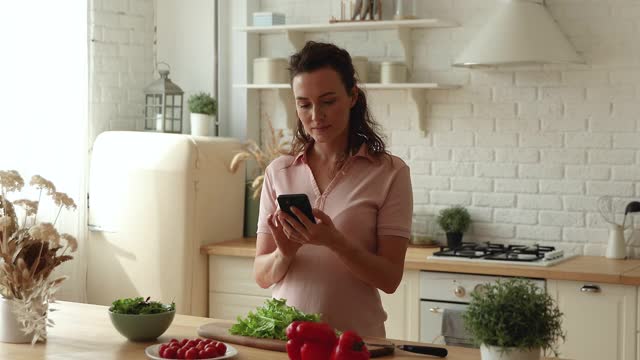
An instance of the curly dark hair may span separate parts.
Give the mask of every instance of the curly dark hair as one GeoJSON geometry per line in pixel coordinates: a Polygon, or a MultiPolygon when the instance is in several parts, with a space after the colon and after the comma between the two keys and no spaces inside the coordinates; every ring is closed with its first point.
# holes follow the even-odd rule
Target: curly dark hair
{"type": "MultiPolygon", "coordinates": [[[[293,82],[294,77],[301,73],[306,73],[325,68],[330,68],[337,72],[347,92],[350,93],[357,81],[355,72],[351,57],[347,51],[333,44],[308,41],[300,51],[292,55],[289,60],[290,81],[293,82]]],[[[348,149],[351,153],[356,153],[364,142],[370,155],[388,154],[383,138],[379,133],[379,125],[372,117],[368,108],[365,93],[358,87],[358,97],[355,105],[351,108],[349,116],[348,149]]],[[[290,154],[294,156],[304,150],[307,145],[313,141],[312,137],[305,133],[302,123],[298,118],[296,131],[292,142],[290,154]]]]}

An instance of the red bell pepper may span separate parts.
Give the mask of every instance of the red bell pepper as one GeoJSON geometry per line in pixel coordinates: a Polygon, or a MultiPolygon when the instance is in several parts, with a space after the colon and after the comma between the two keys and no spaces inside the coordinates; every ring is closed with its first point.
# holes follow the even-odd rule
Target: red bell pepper
{"type": "Polygon", "coordinates": [[[331,355],[330,360],[365,360],[370,358],[370,354],[361,337],[355,331],[345,331],[340,337],[337,345],[331,355]]]}
{"type": "Polygon", "coordinates": [[[337,344],[338,340],[333,329],[327,323],[305,322],[301,322],[297,327],[297,334],[299,339],[305,342],[314,342],[326,345],[328,347],[331,349],[337,344]]]}
{"type": "Polygon", "coordinates": [[[294,322],[286,328],[286,333],[289,340],[286,347],[289,358],[293,360],[329,360],[332,352],[338,340],[333,329],[327,323],[303,322],[294,322]]]}
{"type": "Polygon", "coordinates": [[[291,339],[289,339],[286,344],[286,348],[289,359],[294,360],[302,360],[301,351],[301,349],[304,344],[304,343],[297,340],[291,339]]]}
{"type": "Polygon", "coordinates": [[[301,349],[304,344],[305,343],[298,338],[297,328],[301,321],[293,321],[286,329],[286,335],[289,340],[287,341],[286,348],[289,359],[294,360],[302,360],[301,355],[301,349]]]}
{"type": "Polygon", "coordinates": [[[314,342],[305,342],[301,349],[301,360],[329,360],[332,352],[333,348],[324,343],[314,342]]]}

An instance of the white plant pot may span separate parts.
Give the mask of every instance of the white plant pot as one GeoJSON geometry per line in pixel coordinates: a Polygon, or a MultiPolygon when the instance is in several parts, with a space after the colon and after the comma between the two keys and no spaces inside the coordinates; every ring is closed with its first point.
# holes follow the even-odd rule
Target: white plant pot
{"type": "Polygon", "coordinates": [[[482,360],[539,360],[541,352],[539,348],[531,350],[520,350],[513,348],[508,348],[504,349],[499,347],[489,346],[482,344],[480,348],[482,360]]]}
{"type": "Polygon", "coordinates": [[[0,297],[0,342],[9,343],[30,343],[33,337],[33,334],[25,335],[22,329],[22,324],[17,320],[17,316],[13,311],[13,302],[1,296],[0,297]]]}
{"type": "Polygon", "coordinates": [[[214,122],[216,116],[210,116],[205,114],[191,113],[190,117],[191,125],[191,135],[198,136],[208,136],[209,132],[209,125],[214,122]]]}

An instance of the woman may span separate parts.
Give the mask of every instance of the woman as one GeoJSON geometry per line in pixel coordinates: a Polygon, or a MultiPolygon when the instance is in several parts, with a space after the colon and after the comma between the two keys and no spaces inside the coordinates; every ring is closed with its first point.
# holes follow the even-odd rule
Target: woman
{"type": "Polygon", "coordinates": [[[287,299],[287,304],[309,313],[321,313],[325,322],[340,330],[354,330],[361,335],[385,337],[385,315],[377,289],[392,294],[401,281],[412,219],[412,196],[409,168],[402,160],[388,153],[381,137],[376,132],[377,124],[370,118],[364,93],[357,87],[353,65],[348,52],[331,44],[308,42],[303,49],[290,58],[291,83],[299,119],[290,155],[281,156],[267,167],[261,196],[254,275],[258,284],[265,289],[273,285],[273,297],[287,299]],[[293,209],[301,223],[277,208],[277,195],[304,192],[310,199],[316,224],[308,220],[299,210],[293,209]]]}

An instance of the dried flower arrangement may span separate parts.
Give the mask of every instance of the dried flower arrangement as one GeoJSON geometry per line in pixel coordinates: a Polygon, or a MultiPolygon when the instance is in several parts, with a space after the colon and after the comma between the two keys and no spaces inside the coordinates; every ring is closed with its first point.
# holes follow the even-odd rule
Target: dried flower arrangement
{"type": "Polygon", "coordinates": [[[13,302],[13,310],[23,327],[22,331],[27,335],[33,334],[32,343],[46,339],[46,326],[53,326],[53,321],[47,318],[50,303],[55,301],[54,295],[66,277],[58,277],[50,281],[49,277],[54,269],[62,263],[74,259],[69,253],[77,251],[77,240],[69,234],[59,234],[55,228],[55,224],[62,208],[75,209],[76,205],[72,199],[64,193],[57,192],[53,183],[38,175],[32,177],[29,184],[40,190],[39,201],[23,199],[11,201],[7,198],[7,193],[21,191],[25,182],[16,170],[0,171],[0,296],[13,302]],[[58,206],[58,212],[53,223],[43,222],[38,224],[36,220],[41,197],[43,191],[52,198],[53,202],[58,206]],[[14,206],[23,207],[25,216],[21,227],[14,206]]]}
{"type": "Polygon", "coordinates": [[[269,127],[270,137],[263,150],[254,140],[248,140],[244,150],[235,155],[231,162],[230,167],[231,172],[235,173],[240,165],[245,161],[252,158],[257,162],[258,167],[257,171],[258,173],[253,179],[251,185],[253,191],[252,198],[257,199],[260,195],[264,178],[264,174],[267,166],[274,160],[280,156],[288,153],[289,141],[283,141],[284,135],[282,129],[275,130],[271,122],[268,118],[266,121],[269,127]]]}

